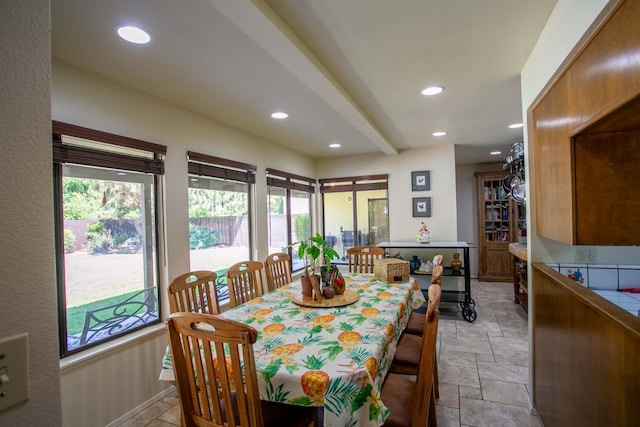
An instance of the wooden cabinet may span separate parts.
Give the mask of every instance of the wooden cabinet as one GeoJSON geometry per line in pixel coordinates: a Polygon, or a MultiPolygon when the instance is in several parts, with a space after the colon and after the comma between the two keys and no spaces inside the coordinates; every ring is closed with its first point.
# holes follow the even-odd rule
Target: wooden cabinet
{"type": "Polygon", "coordinates": [[[507,174],[504,170],[495,172],[476,173],[478,201],[479,265],[478,279],[482,281],[509,281],[512,276],[512,262],[509,250],[509,243],[517,241],[517,203],[509,198],[503,187],[503,181],[507,174]]]}
{"type": "Polygon", "coordinates": [[[526,312],[528,312],[528,294],[527,259],[527,246],[519,243],[511,243],[509,246],[509,250],[513,258],[513,273],[514,295],[514,302],[521,305],[526,312]]]}
{"type": "Polygon", "coordinates": [[[628,246],[640,244],[640,205],[636,183],[640,181],[640,65],[638,61],[622,66],[620,61],[637,56],[640,45],[640,2],[636,1],[611,2],[610,11],[583,39],[554,78],[550,85],[531,109],[535,176],[536,220],[537,232],[539,236],[574,245],[628,246]]]}

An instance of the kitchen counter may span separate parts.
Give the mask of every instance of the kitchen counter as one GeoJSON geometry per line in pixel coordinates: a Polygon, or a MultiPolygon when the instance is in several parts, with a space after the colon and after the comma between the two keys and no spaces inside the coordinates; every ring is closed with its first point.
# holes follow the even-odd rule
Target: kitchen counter
{"type": "Polygon", "coordinates": [[[523,261],[527,261],[527,246],[526,244],[516,243],[510,243],[509,246],[509,252],[518,258],[523,261]]]}

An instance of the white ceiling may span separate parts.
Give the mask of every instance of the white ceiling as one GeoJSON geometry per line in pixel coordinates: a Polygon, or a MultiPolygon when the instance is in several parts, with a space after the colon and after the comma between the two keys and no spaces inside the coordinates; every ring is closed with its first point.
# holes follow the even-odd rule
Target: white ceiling
{"type": "Polygon", "coordinates": [[[148,0],[52,0],[52,57],[70,63],[250,133],[317,158],[378,152],[393,155],[407,149],[440,144],[455,144],[458,164],[502,161],[512,143],[522,140],[522,129],[508,129],[509,124],[522,121],[519,74],[557,0],[148,0]],[[128,44],[115,36],[115,26],[132,23],[150,32],[154,41],[146,46],[128,44]],[[419,92],[431,83],[445,86],[444,93],[428,98],[419,92]],[[276,121],[269,114],[277,109],[289,113],[289,119],[276,121]],[[496,148],[504,152],[498,159],[487,154],[496,148]],[[440,138],[431,135],[437,129],[449,132],[440,138]],[[343,144],[341,149],[327,148],[332,141],[343,144]]]}

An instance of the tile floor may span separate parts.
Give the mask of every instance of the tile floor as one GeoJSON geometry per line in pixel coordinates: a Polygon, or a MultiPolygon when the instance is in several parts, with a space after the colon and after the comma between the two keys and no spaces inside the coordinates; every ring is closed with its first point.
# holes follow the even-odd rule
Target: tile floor
{"type": "MultiPolygon", "coordinates": [[[[459,310],[455,309],[451,303],[442,302],[439,328],[438,359],[440,394],[436,409],[439,427],[460,426],[486,426],[543,427],[539,417],[531,414],[529,409],[528,366],[527,315],[521,307],[513,303],[513,285],[508,283],[489,283],[472,280],[471,293],[476,303],[478,318],[473,324],[463,320],[459,310]]],[[[174,427],[180,425],[178,400],[174,392],[121,425],[125,427],[174,427]]]]}

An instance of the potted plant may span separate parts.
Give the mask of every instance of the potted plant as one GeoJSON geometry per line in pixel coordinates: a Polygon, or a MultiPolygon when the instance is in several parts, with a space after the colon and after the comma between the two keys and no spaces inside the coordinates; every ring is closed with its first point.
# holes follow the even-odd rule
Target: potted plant
{"type": "Polygon", "coordinates": [[[331,265],[331,260],[339,258],[337,251],[330,247],[320,233],[316,233],[316,235],[302,241],[294,243],[290,246],[298,246],[297,251],[298,257],[304,261],[305,271],[301,278],[303,286],[303,294],[311,297],[311,288],[305,288],[305,280],[308,285],[313,286],[309,278],[314,277],[320,287],[320,276],[322,267],[325,266],[329,269],[331,265]]]}

